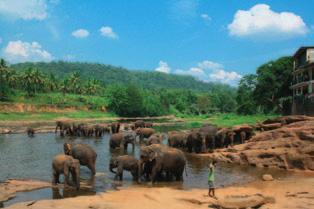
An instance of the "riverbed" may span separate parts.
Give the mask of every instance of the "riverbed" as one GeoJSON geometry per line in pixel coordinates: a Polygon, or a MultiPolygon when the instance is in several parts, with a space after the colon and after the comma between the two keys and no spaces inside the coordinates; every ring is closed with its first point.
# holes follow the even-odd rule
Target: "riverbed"
{"type": "MultiPolygon", "coordinates": [[[[34,179],[46,181],[51,181],[51,161],[54,156],[63,152],[63,143],[67,142],[74,143],[83,143],[88,144],[94,148],[98,155],[96,165],[97,172],[95,179],[90,179],[90,171],[85,167],[81,167],[81,181],[89,185],[90,189],[85,189],[78,192],[72,189],[63,190],[47,188],[28,192],[19,193],[15,198],[3,203],[4,207],[17,202],[44,199],[56,199],[86,195],[93,195],[97,193],[116,189],[117,186],[128,187],[138,184],[133,182],[130,174],[125,172],[123,182],[116,182],[113,180],[114,174],[110,173],[108,168],[110,157],[121,154],[130,154],[138,157],[139,151],[139,144],[135,147],[134,152],[130,146],[126,153],[122,153],[118,150],[113,152],[109,148],[109,143],[110,135],[106,135],[102,138],[62,137],[53,133],[42,133],[37,134],[33,137],[29,137],[25,134],[20,134],[0,135],[0,181],[4,181],[8,179],[34,179]]],[[[253,181],[260,178],[263,173],[270,173],[277,178],[283,177],[289,173],[276,170],[253,168],[255,167],[234,166],[227,164],[218,164],[216,170],[216,187],[223,187],[233,185],[237,185],[253,181]]],[[[209,158],[186,153],[187,163],[187,177],[184,173],[184,180],[181,182],[164,182],[158,183],[153,187],[170,187],[187,190],[197,188],[207,188],[207,179],[209,158]]],[[[150,187],[150,183],[144,183],[140,186],[150,187]]]]}

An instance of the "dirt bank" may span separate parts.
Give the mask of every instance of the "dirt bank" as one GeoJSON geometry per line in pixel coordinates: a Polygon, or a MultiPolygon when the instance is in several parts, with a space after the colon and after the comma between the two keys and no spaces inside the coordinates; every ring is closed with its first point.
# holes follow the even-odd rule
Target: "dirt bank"
{"type": "Polygon", "coordinates": [[[231,163],[250,165],[260,167],[271,167],[285,169],[311,170],[314,171],[314,120],[304,121],[289,124],[277,129],[269,131],[265,131],[257,134],[244,144],[237,145],[231,148],[217,150],[213,153],[207,154],[203,154],[220,161],[231,163]]]}
{"type": "Polygon", "coordinates": [[[273,181],[260,181],[241,186],[216,189],[218,200],[212,199],[206,196],[208,190],[200,189],[195,189],[187,191],[168,188],[154,188],[132,187],[100,194],[93,196],[88,196],[56,200],[49,200],[35,201],[15,204],[7,207],[11,209],[51,209],[49,208],[86,209],[147,209],[174,208],[178,209],[197,208],[217,208],[218,206],[222,208],[247,208],[251,207],[258,208],[314,208],[314,174],[310,173],[306,175],[295,176],[285,179],[276,179],[273,181]]]}

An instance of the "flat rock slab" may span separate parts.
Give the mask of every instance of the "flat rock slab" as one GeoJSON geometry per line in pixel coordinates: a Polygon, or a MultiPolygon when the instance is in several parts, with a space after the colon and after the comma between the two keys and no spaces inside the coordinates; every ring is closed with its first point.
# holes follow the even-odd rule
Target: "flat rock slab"
{"type": "Polygon", "coordinates": [[[0,184],[0,202],[3,202],[15,197],[16,193],[19,192],[30,191],[44,188],[51,187],[51,183],[41,181],[31,180],[19,180],[11,179],[1,183],[0,184]]]}
{"type": "Polygon", "coordinates": [[[256,208],[260,207],[265,204],[270,203],[274,203],[275,199],[271,197],[266,197],[261,194],[255,194],[253,195],[242,195],[244,196],[237,195],[233,195],[227,196],[222,199],[217,200],[216,202],[211,205],[209,205],[209,207],[227,209],[247,208],[256,208]]]}

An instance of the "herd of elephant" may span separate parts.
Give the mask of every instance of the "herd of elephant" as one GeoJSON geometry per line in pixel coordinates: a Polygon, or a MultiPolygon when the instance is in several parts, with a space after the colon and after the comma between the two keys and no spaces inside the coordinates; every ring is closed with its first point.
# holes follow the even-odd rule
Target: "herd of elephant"
{"type": "MultiPolygon", "coordinates": [[[[105,133],[111,133],[109,143],[111,149],[119,149],[125,151],[128,149],[128,144],[132,145],[133,151],[139,137],[140,151],[139,160],[132,155],[122,155],[110,158],[109,169],[115,175],[115,179],[123,180],[123,171],[129,171],[135,181],[141,182],[142,180],[154,182],[161,180],[175,180],[179,181],[183,179],[183,175],[186,165],[186,159],[182,150],[199,153],[218,148],[227,147],[236,143],[243,143],[252,136],[252,129],[248,128],[221,128],[211,125],[204,125],[200,128],[187,131],[173,131],[166,133],[156,133],[151,123],[145,123],[142,119],[131,124],[124,126],[124,130],[120,130],[120,122],[111,123],[109,126],[76,124],[67,122],[57,121],[55,131],[60,130],[60,135],[79,136],[95,136],[100,137],[105,133]],[[163,142],[166,138],[168,141],[166,146],[163,142]]],[[[59,183],[59,175],[63,173],[65,184],[70,184],[68,175],[72,175],[72,182],[79,190],[80,180],[80,165],[87,166],[90,170],[93,177],[96,173],[95,163],[96,165],[97,154],[91,146],[84,144],[74,144],[64,143],[64,154],[60,154],[55,157],[52,162],[53,174],[53,184],[59,183]]]]}

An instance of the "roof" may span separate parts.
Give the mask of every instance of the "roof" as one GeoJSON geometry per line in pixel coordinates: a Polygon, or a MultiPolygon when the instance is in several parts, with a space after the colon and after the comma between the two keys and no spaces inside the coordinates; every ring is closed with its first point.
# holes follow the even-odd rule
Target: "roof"
{"type": "Polygon", "coordinates": [[[298,56],[304,52],[304,51],[308,49],[312,49],[313,48],[314,50],[314,46],[304,46],[302,47],[301,47],[297,50],[293,56],[294,58],[298,56]]]}

